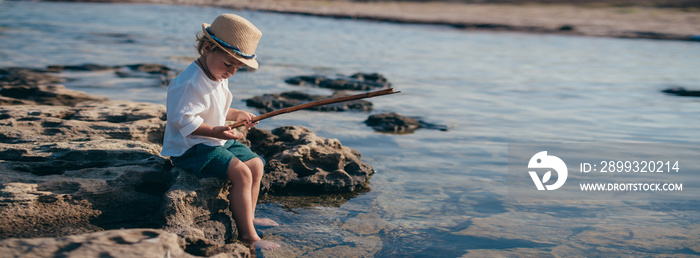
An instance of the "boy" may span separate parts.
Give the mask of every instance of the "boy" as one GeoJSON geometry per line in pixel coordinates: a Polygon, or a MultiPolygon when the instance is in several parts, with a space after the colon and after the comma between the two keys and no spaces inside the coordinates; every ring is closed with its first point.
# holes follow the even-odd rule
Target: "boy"
{"type": "Polygon", "coordinates": [[[199,177],[217,177],[230,180],[232,184],[229,195],[230,207],[237,226],[240,240],[262,249],[276,249],[278,244],[263,240],[256,233],[254,225],[276,226],[277,223],[269,219],[255,219],[254,215],[264,166],[262,160],[246,146],[236,141],[243,136],[224,125],[226,121],[248,121],[245,125],[249,128],[257,124],[249,122],[256,116],[248,112],[231,108],[232,95],[228,88],[228,78],[234,75],[239,68],[246,66],[257,68],[258,64],[255,58],[255,51],[262,33],[251,23],[242,17],[232,14],[222,14],[214,20],[211,25],[204,23],[202,27],[202,36],[197,36],[199,57],[170,83],[167,94],[167,120],[162,155],[170,156],[175,166],[190,170],[199,177]]]}

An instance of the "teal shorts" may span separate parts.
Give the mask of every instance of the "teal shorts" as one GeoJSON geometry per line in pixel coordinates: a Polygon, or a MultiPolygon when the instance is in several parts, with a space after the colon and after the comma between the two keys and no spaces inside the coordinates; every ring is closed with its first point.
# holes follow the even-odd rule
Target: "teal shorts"
{"type": "Polygon", "coordinates": [[[222,146],[211,146],[203,144],[198,144],[192,147],[182,155],[177,157],[170,157],[174,165],[190,171],[200,178],[211,177],[215,177],[223,179],[227,179],[227,173],[229,165],[232,159],[236,158],[244,162],[256,158],[261,158],[256,154],[247,146],[235,140],[229,140],[222,146]]]}

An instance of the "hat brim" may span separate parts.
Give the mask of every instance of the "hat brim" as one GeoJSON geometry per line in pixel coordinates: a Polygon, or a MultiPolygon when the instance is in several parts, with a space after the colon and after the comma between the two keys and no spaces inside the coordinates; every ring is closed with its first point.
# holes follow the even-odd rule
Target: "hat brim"
{"type": "Polygon", "coordinates": [[[259,66],[258,62],[253,58],[250,59],[244,58],[232,51],[225,47],[221,45],[209,35],[209,33],[205,30],[211,25],[203,22],[202,27],[202,31],[203,35],[221,49],[242,63],[252,68],[257,69],[259,66]]]}

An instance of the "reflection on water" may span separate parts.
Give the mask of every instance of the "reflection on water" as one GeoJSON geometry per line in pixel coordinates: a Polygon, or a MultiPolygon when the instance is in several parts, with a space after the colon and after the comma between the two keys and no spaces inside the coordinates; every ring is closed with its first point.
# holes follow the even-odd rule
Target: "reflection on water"
{"type": "MultiPolygon", "coordinates": [[[[548,201],[519,201],[508,197],[508,143],[547,142],[698,142],[700,125],[697,121],[700,99],[669,96],[658,92],[670,85],[700,88],[700,45],[693,42],[678,42],[503,33],[465,32],[444,27],[404,25],[184,6],[17,2],[0,2],[0,66],[25,66],[43,68],[49,65],[85,64],[120,65],[157,62],[181,71],[195,58],[194,34],[222,12],[236,12],[252,20],[264,33],[258,52],[261,68],[254,72],[240,72],[230,80],[236,107],[254,112],[242,100],[258,95],[294,90],[328,94],[328,90],[290,86],[284,83],[286,77],[318,73],[327,75],[377,72],[385,75],[402,94],[374,99],[375,113],[394,112],[452,126],[451,131],[421,130],[406,135],[378,134],[362,123],[369,114],[352,112],[338,113],[299,112],[263,121],[259,126],[267,130],[284,125],[304,125],[320,136],[339,139],[345,146],[358,149],[377,172],[371,179],[371,191],[352,198],[332,197],[303,204],[270,196],[258,209],[259,215],[281,221],[281,227],[263,229],[267,239],[283,243],[283,248],[263,253],[267,257],[313,256],[574,256],[646,256],[660,254],[700,254],[700,213],[697,201],[594,200],[548,201]]],[[[68,87],[112,98],[164,103],[166,89],[147,79],[126,79],[99,73],[71,73],[68,87]]]]}

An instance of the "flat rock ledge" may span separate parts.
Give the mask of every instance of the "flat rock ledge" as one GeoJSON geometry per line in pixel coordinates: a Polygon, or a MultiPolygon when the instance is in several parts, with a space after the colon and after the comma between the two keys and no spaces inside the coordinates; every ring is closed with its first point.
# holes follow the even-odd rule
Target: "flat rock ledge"
{"type": "MultiPolygon", "coordinates": [[[[93,252],[115,256],[182,257],[198,256],[251,257],[251,249],[235,241],[237,234],[227,201],[230,182],[213,178],[198,179],[189,172],[173,167],[169,159],[159,155],[165,124],[165,107],[161,105],[123,101],[113,101],[68,89],[58,84],[62,78],[48,71],[16,68],[0,70],[0,201],[0,252],[21,256],[67,256],[72,257],[95,256],[93,252]]],[[[301,127],[282,127],[270,132],[256,128],[248,132],[248,143],[267,160],[266,173],[263,179],[263,193],[294,194],[298,192],[319,194],[352,192],[367,189],[369,176],[373,173],[372,167],[362,162],[358,152],[341,145],[338,140],[322,138],[301,127]]]]}
{"type": "Polygon", "coordinates": [[[8,239],[0,241],[0,253],[8,257],[196,257],[184,252],[184,242],[176,235],[162,230],[150,229],[125,229],[121,230],[112,230],[69,236],[54,238],[8,239]]]}

